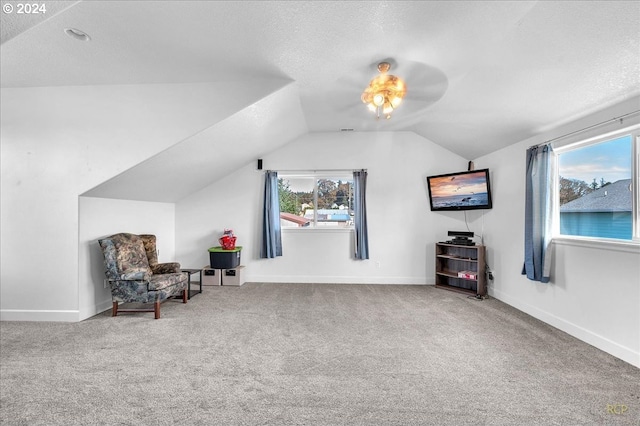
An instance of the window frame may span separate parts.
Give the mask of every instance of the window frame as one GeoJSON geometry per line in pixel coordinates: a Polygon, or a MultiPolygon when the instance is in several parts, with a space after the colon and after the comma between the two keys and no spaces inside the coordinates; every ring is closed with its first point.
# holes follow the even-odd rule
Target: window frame
{"type": "Polygon", "coordinates": [[[585,247],[598,248],[605,246],[609,249],[623,251],[640,252],[640,142],[640,122],[621,129],[599,134],[561,145],[554,145],[554,154],[557,165],[559,155],[564,153],[594,145],[627,135],[631,135],[631,163],[632,171],[631,175],[632,195],[632,238],[629,240],[599,237],[570,235],[560,234],[560,204],[559,199],[560,175],[559,166],[555,169],[554,205],[553,219],[555,223],[552,242],[562,245],[569,245],[585,247]]]}
{"type": "MultiPolygon", "coordinates": [[[[347,180],[353,183],[354,179],[353,174],[353,170],[347,169],[340,169],[336,170],[325,170],[303,171],[278,171],[278,179],[305,178],[315,179],[314,188],[313,192],[314,206],[317,206],[318,188],[318,180],[324,178],[333,180],[340,179],[347,180]]],[[[338,233],[353,232],[355,229],[355,225],[352,221],[350,225],[344,226],[317,226],[317,208],[314,208],[314,226],[281,226],[281,232],[288,232],[323,233],[338,233]]]]}

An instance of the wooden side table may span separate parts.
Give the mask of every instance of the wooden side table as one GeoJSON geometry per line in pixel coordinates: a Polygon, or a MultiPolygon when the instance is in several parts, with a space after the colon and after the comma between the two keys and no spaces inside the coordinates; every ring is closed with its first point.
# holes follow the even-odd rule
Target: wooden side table
{"type": "Polygon", "coordinates": [[[188,299],[190,299],[192,295],[198,294],[202,293],[202,280],[201,269],[181,269],[181,272],[184,272],[188,274],[188,299]],[[191,276],[196,273],[201,275],[200,276],[200,281],[198,282],[199,286],[199,290],[191,290],[191,276]]]}

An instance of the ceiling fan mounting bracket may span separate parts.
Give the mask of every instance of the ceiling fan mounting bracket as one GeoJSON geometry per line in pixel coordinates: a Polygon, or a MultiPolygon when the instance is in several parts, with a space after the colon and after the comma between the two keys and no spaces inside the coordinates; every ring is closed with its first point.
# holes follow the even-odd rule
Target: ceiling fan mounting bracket
{"type": "Polygon", "coordinates": [[[377,69],[378,67],[379,72],[384,73],[388,72],[391,66],[389,62],[384,61],[379,63],[377,69]]]}

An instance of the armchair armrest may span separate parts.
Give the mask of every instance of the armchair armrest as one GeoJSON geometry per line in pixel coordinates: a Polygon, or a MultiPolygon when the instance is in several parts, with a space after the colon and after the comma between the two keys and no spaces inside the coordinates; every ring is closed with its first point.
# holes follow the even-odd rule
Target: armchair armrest
{"type": "Polygon", "coordinates": [[[148,272],[142,271],[138,271],[136,272],[124,273],[119,275],[116,280],[127,281],[145,281],[149,279],[149,275],[148,272]]]}
{"type": "Polygon", "coordinates": [[[166,263],[161,263],[151,266],[152,272],[154,274],[161,274],[176,273],[180,272],[180,263],[176,262],[170,262],[166,263]]]}

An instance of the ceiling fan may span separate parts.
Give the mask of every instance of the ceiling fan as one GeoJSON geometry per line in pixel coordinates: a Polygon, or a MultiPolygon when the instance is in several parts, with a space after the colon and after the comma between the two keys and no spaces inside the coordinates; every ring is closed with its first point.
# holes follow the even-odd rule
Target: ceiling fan
{"type": "Polygon", "coordinates": [[[341,78],[336,82],[340,91],[345,93],[344,101],[347,102],[347,94],[349,94],[348,101],[344,112],[348,114],[355,114],[368,115],[373,122],[382,117],[395,122],[400,121],[405,125],[423,112],[430,106],[442,98],[448,86],[448,79],[442,71],[424,63],[407,60],[398,63],[392,58],[387,58],[375,62],[348,77],[341,78]],[[354,92],[360,93],[360,101],[354,96],[354,92]]]}
{"type": "Polygon", "coordinates": [[[369,110],[376,113],[376,118],[380,118],[381,112],[389,120],[393,111],[401,104],[403,99],[406,94],[406,85],[403,79],[389,73],[391,66],[389,62],[384,61],[379,63],[377,67],[380,74],[372,79],[362,94],[361,98],[362,102],[366,104],[369,110]]]}

